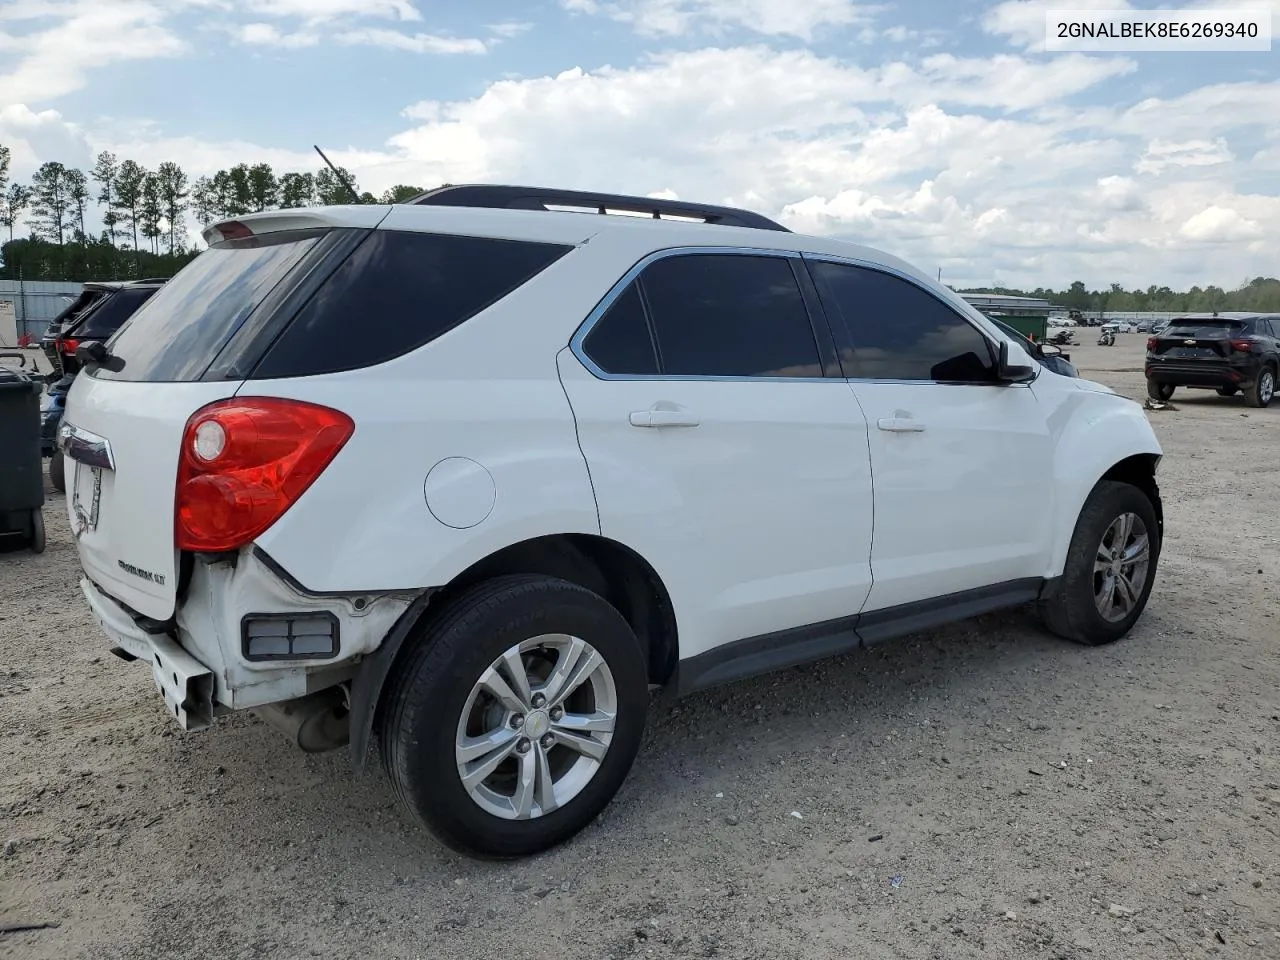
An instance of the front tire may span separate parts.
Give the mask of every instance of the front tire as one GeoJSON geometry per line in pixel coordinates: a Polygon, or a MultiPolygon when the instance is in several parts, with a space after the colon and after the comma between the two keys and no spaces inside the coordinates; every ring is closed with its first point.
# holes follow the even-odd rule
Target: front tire
{"type": "Polygon", "coordinates": [[[1160,383],[1151,379],[1147,379],[1147,390],[1150,397],[1160,401],[1168,401],[1173,395],[1175,388],[1173,384],[1160,383]]]}
{"type": "Polygon", "coordinates": [[[1276,377],[1275,372],[1270,366],[1264,366],[1251,386],[1245,390],[1245,401],[1249,407],[1263,408],[1270,404],[1275,392],[1276,377]]]}
{"type": "Polygon", "coordinates": [[[1064,571],[1039,603],[1042,620],[1053,633],[1078,643],[1093,646],[1114,642],[1127,634],[1143,612],[1153,586],[1161,545],[1161,534],[1154,506],[1146,493],[1131,484],[1103,480],[1094,488],[1080,513],[1068,551],[1064,571]]]}
{"type": "Polygon", "coordinates": [[[423,634],[400,666],[381,712],[380,738],[384,764],[400,802],[444,844],[463,853],[498,858],[526,856],[560,844],[588,825],[612,799],[629,771],[640,744],[649,700],[646,663],[634,633],[618,611],[595,593],[566,581],[540,576],[507,576],[481,583],[453,599],[423,634]]]}

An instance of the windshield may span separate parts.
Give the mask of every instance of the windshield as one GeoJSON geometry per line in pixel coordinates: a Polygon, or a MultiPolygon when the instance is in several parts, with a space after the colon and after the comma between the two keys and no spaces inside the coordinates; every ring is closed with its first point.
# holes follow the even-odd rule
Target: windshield
{"type": "Polygon", "coordinates": [[[200,378],[218,352],[279,281],[312,249],[324,231],[297,232],[288,231],[216,244],[197,256],[126,322],[107,347],[125,363],[119,372],[98,368],[92,375],[101,379],[136,381],[192,381],[200,378]]]}

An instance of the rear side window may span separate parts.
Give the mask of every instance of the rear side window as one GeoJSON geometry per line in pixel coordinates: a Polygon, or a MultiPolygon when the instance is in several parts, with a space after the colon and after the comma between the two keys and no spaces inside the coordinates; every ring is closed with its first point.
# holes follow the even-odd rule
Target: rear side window
{"type": "Polygon", "coordinates": [[[156,287],[122,289],[112,294],[83,317],[68,331],[68,335],[80,339],[106,339],[116,332],[156,291],[156,287]]]}
{"type": "Polygon", "coordinates": [[[889,273],[852,265],[818,261],[810,265],[827,313],[842,320],[853,348],[844,358],[846,371],[854,378],[917,381],[958,382],[986,382],[994,376],[994,359],[988,341],[972,324],[945,303],[922,288],[889,273]]]}
{"type": "Polygon", "coordinates": [[[612,304],[583,340],[583,350],[604,372],[617,375],[656,375],[659,371],[655,349],[637,284],[633,281],[612,304]]]}
{"type": "Polygon", "coordinates": [[[662,375],[691,376],[819,378],[824,373],[807,308],[789,260],[780,257],[730,254],[691,254],[666,257],[646,267],[640,278],[656,338],[662,375]]]}
{"type": "Polygon", "coordinates": [[[319,374],[355,369],[390,360],[427,344],[511,293],[573,248],[567,245],[397,231],[375,231],[340,265],[282,333],[253,371],[254,380],[319,374]]]}
{"type": "Polygon", "coordinates": [[[212,245],[169,281],[124,325],[108,344],[112,353],[125,361],[122,370],[115,372],[98,367],[91,376],[102,379],[137,381],[189,381],[198,380],[218,352],[273,287],[314,247],[323,231],[283,232],[212,245]]]}

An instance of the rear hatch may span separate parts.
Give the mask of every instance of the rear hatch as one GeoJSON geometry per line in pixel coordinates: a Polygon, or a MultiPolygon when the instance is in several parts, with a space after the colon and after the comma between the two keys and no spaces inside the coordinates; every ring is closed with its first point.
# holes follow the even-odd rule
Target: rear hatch
{"type": "Polygon", "coordinates": [[[106,592],[142,616],[164,621],[174,613],[180,563],[174,535],[174,503],[180,451],[186,422],[201,406],[234,396],[245,378],[234,362],[223,362],[246,334],[279,310],[280,299],[302,291],[339,234],[364,233],[385,215],[387,207],[371,207],[327,217],[324,211],[255,216],[233,225],[235,240],[215,242],[204,252],[155,293],[106,344],[111,360],[104,366],[90,365],[76,377],[69,394],[59,440],[68,454],[67,509],[84,572],[106,592]]]}
{"type": "Polygon", "coordinates": [[[1244,333],[1246,324],[1242,321],[1225,318],[1185,318],[1175,320],[1154,339],[1154,345],[1150,353],[1167,361],[1223,360],[1229,358],[1232,352],[1230,341],[1244,333]]]}

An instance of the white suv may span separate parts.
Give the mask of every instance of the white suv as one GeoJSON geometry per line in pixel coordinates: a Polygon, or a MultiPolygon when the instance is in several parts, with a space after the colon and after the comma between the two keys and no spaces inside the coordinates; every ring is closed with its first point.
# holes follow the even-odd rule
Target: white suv
{"type": "Polygon", "coordinates": [[[795,234],[753,213],[721,207],[517,188],[455,186],[400,204],[280,210],[210,227],[210,248],[161,289],[108,343],[81,346],[87,366],[70,391],[60,443],[69,459],[68,510],[84,572],[82,591],[120,656],[149,663],[168,710],[187,731],[208,728],[223,712],[252,708],[310,751],[348,745],[358,770],[375,748],[402,803],[448,845],[483,856],[524,856],[570,837],[607,805],[634,762],[653,688],[684,693],[868,645],[995,609],[1036,601],[1050,630],[1086,645],[1116,641],[1135,624],[1153,587],[1163,518],[1155,475],[1162,451],[1140,406],[1098,384],[1049,372],[960,297],[903,262],[861,245],[795,234]]]}

